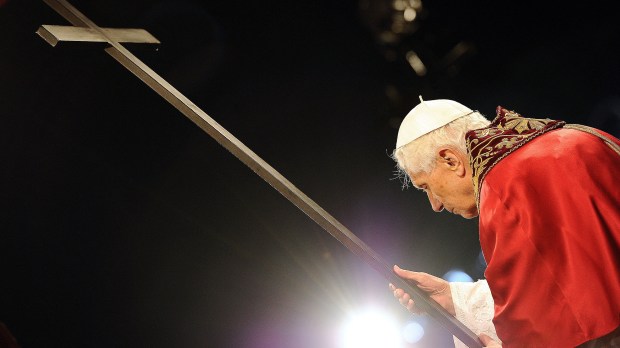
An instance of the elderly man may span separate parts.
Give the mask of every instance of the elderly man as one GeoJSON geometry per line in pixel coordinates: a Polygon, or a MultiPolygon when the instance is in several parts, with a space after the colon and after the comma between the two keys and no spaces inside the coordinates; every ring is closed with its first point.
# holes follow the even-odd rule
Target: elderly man
{"type": "MultiPolygon", "coordinates": [[[[490,123],[480,113],[452,100],[421,101],[405,118],[400,127],[393,156],[405,179],[410,179],[412,185],[426,193],[433,209],[437,212],[444,210],[469,218],[479,216],[479,237],[486,263],[485,280],[474,283],[451,283],[424,273],[406,271],[395,266],[395,272],[403,278],[411,280],[480,336],[485,345],[511,347],[615,347],[620,345],[620,198],[620,140],[600,130],[555,120],[527,118],[498,106],[496,118],[490,123]]],[[[403,291],[390,285],[396,297],[411,311],[416,311],[415,303],[403,291]]]]}

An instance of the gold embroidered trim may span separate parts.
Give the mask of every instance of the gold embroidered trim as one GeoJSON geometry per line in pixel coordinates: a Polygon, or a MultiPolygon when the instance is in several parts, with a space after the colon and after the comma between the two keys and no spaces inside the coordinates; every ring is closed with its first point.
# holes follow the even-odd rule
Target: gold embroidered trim
{"type": "Polygon", "coordinates": [[[510,154],[533,139],[551,130],[561,127],[565,124],[563,121],[557,121],[549,119],[541,119],[525,118],[515,112],[498,107],[497,116],[488,128],[481,129],[472,131],[467,134],[466,141],[470,162],[473,172],[473,181],[476,203],[479,209],[479,197],[481,185],[486,175],[497,163],[510,154]]]}

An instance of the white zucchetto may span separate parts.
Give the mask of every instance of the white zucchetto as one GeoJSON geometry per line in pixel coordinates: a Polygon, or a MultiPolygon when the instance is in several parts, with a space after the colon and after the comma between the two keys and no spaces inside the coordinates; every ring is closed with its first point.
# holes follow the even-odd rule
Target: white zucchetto
{"type": "Polygon", "coordinates": [[[451,122],[459,118],[475,112],[467,107],[459,103],[452,100],[442,99],[424,101],[420,95],[421,103],[414,107],[403,120],[399,128],[396,145],[397,149],[422,136],[451,122]]]}

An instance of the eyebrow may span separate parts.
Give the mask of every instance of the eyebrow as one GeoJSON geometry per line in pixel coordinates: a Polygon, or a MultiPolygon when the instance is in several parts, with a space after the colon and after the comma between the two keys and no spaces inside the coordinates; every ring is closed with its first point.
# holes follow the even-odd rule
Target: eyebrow
{"type": "Polygon", "coordinates": [[[417,185],[416,184],[413,179],[412,176],[409,176],[409,181],[414,188],[418,190],[423,190],[422,188],[417,185]]]}

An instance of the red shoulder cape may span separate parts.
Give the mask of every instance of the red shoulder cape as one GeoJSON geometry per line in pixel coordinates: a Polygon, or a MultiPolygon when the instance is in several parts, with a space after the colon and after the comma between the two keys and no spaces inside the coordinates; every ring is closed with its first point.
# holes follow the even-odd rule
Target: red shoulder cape
{"type": "MultiPolygon", "coordinates": [[[[620,190],[617,181],[620,176],[620,157],[596,136],[576,130],[556,127],[542,131],[548,124],[558,125],[547,121],[533,136],[487,169],[479,188],[479,224],[481,245],[488,266],[485,274],[495,301],[494,325],[505,347],[574,347],[589,340],[605,335],[620,325],[620,190]]],[[[508,111],[498,107],[498,119],[508,111]]],[[[603,132],[599,132],[614,140],[617,145],[620,141],[603,132]]]]}

